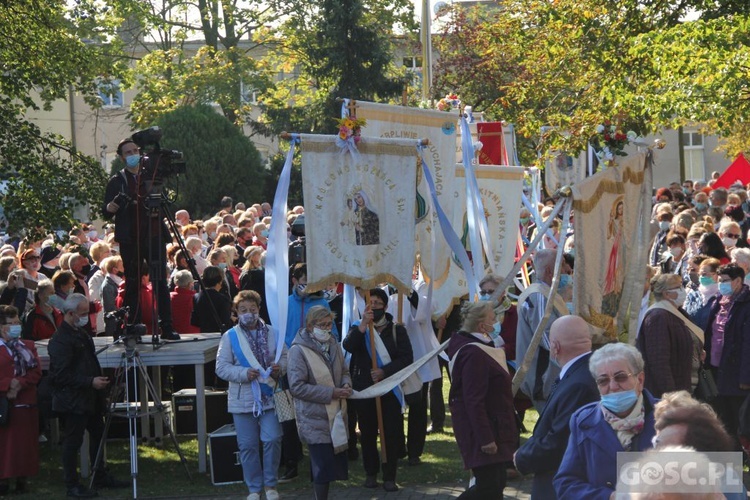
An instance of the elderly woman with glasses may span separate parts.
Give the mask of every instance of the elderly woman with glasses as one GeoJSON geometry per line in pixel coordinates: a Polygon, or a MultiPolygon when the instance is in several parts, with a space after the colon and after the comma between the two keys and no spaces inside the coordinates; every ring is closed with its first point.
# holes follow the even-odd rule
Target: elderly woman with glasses
{"type": "Polygon", "coordinates": [[[331,333],[333,327],[334,315],[326,306],[313,306],[307,314],[305,327],[299,330],[289,351],[289,368],[288,377],[291,392],[295,399],[296,421],[300,438],[308,446],[315,500],[327,500],[330,482],[348,479],[347,444],[347,399],[352,393],[350,376],[341,347],[331,333]]]}
{"type": "Polygon", "coordinates": [[[656,302],[647,310],[638,333],[636,345],[643,357],[645,364],[646,388],[657,398],[666,392],[685,390],[691,392],[697,381],[697,372],[703,357],[704,334],[702,330],[690,321],[682,308],[686,295],[681,276],[676,274],[660,274],[651,279],[651,288],[656,302]]]}
{"type": "Polygon", "coordinates": [[[633,346],[622,343],[613,343],[605,346],[593,353],[589,362],[589,369],[597,384],[601,400],[584,406],[573,414],[570,421],[571,433],[566,451],[557,474],[553,480],[558,499],[579,498],[603,499],[614,498],[617,481],[617,453],[627,451],[642,451],[652,448],[652,440],[655,434],[654,425],[654,398],[644,387],[644,361],[639,351],[633,346]]]}

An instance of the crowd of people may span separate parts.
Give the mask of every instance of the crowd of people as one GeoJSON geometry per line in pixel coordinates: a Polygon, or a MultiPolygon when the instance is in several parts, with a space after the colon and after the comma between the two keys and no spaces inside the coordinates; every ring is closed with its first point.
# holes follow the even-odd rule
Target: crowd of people
{"type": "MultiPolygon", "coordinates": [[[[147,332],[169,342],[191,333],[222,332],[215,365],[207,366],[206,381],[228,389],[228,411],[233,417],[248,500],[278,499],[278,483],[295,480],[306,447],[315,499],[328,499],[331,482],[347,479],[349,463],[361,459],[366,487],[397,491],[399,463],[419,467],[427,433],[445,433],[444,371],[450,383],[448,402],[458,451],[474,479],[461,498],[501,499],[509,476],[534,474],[532,498],[611,498],[617,485],[616,453],[680,445],[700,452],[750,449],[750,331],[750,257],[748,192],[740,185],[727,190],[689,181],[656,190],[652,215],[654,234],[641,309],[635,346],[617,342],[596,346],[591,325],[571,312],[575,243],[573,231],[566,240],[557,293],[550,295],[562,223],[556,220],[532,258],[534,279],[512,303],[509,290],[497,290],[503,279],[490,273],[481,279],[479,301],[464,299],[448,315],[432,316],[426,284],[416,268],[411,294],[400,294],[386,284],[369,290],[357,289],[352,325],[343,325],[342,283],[314,293],[307,289],[307,265],[299,261],[291,267],[286,331],[278,331],[269,317],[265,294],[265,261],[272,210],[270,203],[246,205],[224,197],[216,214],[199,220],[178,209],[172,229],[140,207],[139,149],[128,139],[117,147],[126,169],[111,178],[102,208],[110,221],[100,231],[87,223],[73,229],[62,247],[52,237],[0,247],[0,395],[11,403],[10,420],[0,428],[0,494],[29,488],[26,479],[38,473],[38,442],[45,439],[47,420],[58,416],[63,427],[62,462],[67,496],[90,497],[98,494],[80,483],[75,465],[85,429],[90,432],[96,487],[126,487],[95,460],[111,381],[96,361],[93,336],[119,337],[123,325],[116,315],[127,307],[128,322],[143,322],[147,332]],[[376,399],[350,399],[354,391],[363,391],[403,369],[448,339],[447,360],[433,358],[405,382],[376,399]],[[550,319],[517,395],[511,381],[544,317],[551,296],[550,319]],[[275,399],[286,390],[292,396],[296,418],[280,420],[275,399]],[[540,416],[530,438],[521,440],[525,412],[534,407],[540,416]],[[43,374],[34,341],[49,342],[50,368],[43,374]],[[24,460],[8,459],[19,448],[25,449],[24,460]],[[383,457],[378,450],[378,436],[386,450],[383,457]]],[[[537,222],[525,208],[517,226],[526,245],[552,209],[540,206],[537,222]]],[[[174,367],[166,385],[174,391],[190,386],[190,374],[174,367]]],[[[288,230],[304,209],[299,205],[285,214],[288,230]]]]}

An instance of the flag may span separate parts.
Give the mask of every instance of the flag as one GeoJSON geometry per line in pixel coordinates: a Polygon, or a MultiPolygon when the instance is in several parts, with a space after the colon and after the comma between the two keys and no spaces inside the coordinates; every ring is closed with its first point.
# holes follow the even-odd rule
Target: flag
{"type": "Polygon", "coordinates": [[[479,153],[479,163],[486,165],[510,165],[504,139],[502,122],[479,122],[476,124],[477,130],[477,138],[482,143],[482,147],[479,153]]]}
{"type": "Polygon", "coordinates": [[[342,282],[369,289],[385,281],[404,290],[410,290],[415,253],[414,195],[416,188],[416,141],[381,139],[364,137],[358,145],[356,154],[341,149],[336,143],[337,136],[317,135],[301,135],[303,190],[305,205],[305,224],[308,287],[314,291],[334,282],[342,282]]]}
{"type": "Polygon", "coordinates": [[[719,178],[713,186],[714,189],[720,187],[728,188],[737,181],[739,180],[742,184],[744,186],[750,183],[750,163],[741,152],[726,170],[719,178]]]}

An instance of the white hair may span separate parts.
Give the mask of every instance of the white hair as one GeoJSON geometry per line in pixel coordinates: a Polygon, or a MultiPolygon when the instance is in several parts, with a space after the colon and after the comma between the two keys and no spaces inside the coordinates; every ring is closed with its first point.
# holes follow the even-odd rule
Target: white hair
{"type": "Polygon", "coordinates": [[[88,300],[85,295],[78,293],[73,293],[65,299],[62,305],[62,311],[65,313],[71,312],[75,312],[78,308],[81,303],[88,303],[88,300]]]}
{"type": "Polygon", "coordinates": [[[617,342],[608,344],[597,350],[592,354],[589,363],[589,367],[591,374],[595,379],[598,375],[598,370],[599,366],[605,363],[617,360],[622,360],[626,362],[634,375],[641,373],[644,369],[644,361],[642,356],[636,347],[625,343],[617,342]]]}

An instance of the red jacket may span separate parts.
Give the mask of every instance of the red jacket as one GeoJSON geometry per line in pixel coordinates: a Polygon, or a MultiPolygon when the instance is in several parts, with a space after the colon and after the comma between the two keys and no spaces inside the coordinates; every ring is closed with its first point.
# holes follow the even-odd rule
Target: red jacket
{"type": "Polygon", "coordinates": [[[51,338],[63,320],[63,313],[59,310],[53,307],[52,312],[54,323],[44,314],[39,305],[36,305],[34,309],[27,314],[23,327],[22,334],[23,338],[37,341],[51,338]]]}
{"type": "Polygon", "coordinates": [[[191,324],[190,321],[194,305],[194,296],[196,292],[194,290],[177,287],[170,295],[171,299],[172,318],[174,330],[179,333],[200,333],[200,328],[191,324]]]}

